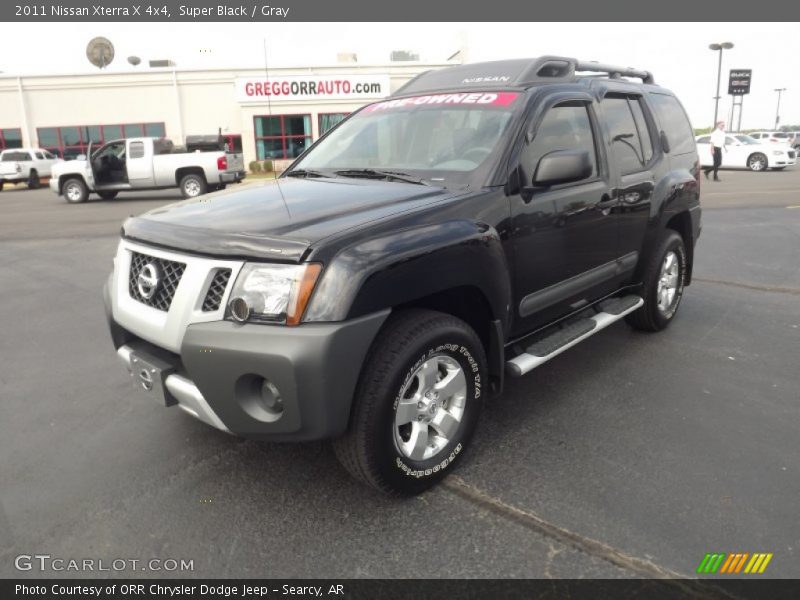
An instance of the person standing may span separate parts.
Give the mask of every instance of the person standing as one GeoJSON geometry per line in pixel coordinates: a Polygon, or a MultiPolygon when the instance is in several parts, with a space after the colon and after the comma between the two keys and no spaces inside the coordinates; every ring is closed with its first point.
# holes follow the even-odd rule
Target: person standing
{"type": "Polygon", "coordinates": [[[713,165],[703,169],[706,178],[708,180],[709,172],[713,170],[714,176],[714,181],[720,181],[718,175],[718,171],[722,161],[722,152],[724,151],[726,138],[725,131],[725,125],[724,121],[718,121],[714,130],[711,134],[710,139],[711,149],[713,157],[713,165]]]}

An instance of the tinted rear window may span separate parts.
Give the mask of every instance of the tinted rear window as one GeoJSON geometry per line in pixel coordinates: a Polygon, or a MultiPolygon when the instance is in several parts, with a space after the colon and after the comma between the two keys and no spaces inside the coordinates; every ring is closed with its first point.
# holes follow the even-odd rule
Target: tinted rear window
{"type": "MultiPolygon", "coordinates": [[[[612,139],[612,150],[617,161],[622,175],[630,174],[642,170],[652,154],[652,147],[643,150],[643,145],[627,98],[607,97],[603,102],[603,109],[612,139]],[[647,158],[644,157],[647,151],[647,158]]],[[[651,142],[648,136],[647,145],[651,142]]]]}
{"type": "Polygon", "coordinates": [[[31,160],[29,153],[25,152],[5,152],[2,157],[2,161],[6,162],[17,161],[27,161],[31,160]]]}
{"type": "Polygon", "coordinates": [[[683,108],[675,97],[663,94],[651,93],[651,98],[661,126],[667,137],[670,148],[670,153],[674,155],[695,152],[694,134],[687,116],[683,108]]]}

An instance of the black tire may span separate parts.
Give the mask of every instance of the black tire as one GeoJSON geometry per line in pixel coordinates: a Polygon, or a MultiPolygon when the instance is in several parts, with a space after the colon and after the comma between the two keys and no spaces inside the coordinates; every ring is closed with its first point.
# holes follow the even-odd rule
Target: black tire
{"type": "Polygon", "coordinates": [[[98,192],[98,195],[101,199],[106,200],[112,200],[118,195],[118,191],[105,191],[101,192],[98,192]]]}
{"type": "Polygon", "coordinates": [[[757,152],[749,156],[747,160],[747,166],[751,171],[762,172],[768,170],[768,158],[763,153],[757,152]]]}
{"type": "Polygon", "coordinates": [[[184,198],[194,198],[206,193],[207,189],[207,184],[203,176],[194,173],[190,173],[181,178],[179,185],[181,192],[184,198]]]}
{"type": "Polygon", "coordinates": [[[3,189],[4,185],[4,180],[0,180],[0,193],[3,189]]]}
{"type": "MultiPolygon", "coordinates": [[[[342,465],[356,478],[389,495],[397,496],[419,494],[437,483],[461,461],[476,426],[488,384],[485,353],[477,334],[465,322],[452,316],[430,310],[414,309],[400,312],[391,316],[372,345],[355,394],[349,427],[344,435],[333,442],[334,451],[342,465]],[[434,444],[438,434],[448,441],[429,458],[414,460],[400,450],[404,426],[398,427],[395,422],[395,412],[404,390],[421,395],[422,380],[414,375],[429,364],[445,362],[453,367],[459,367],[464,376],[464,388],[461,418],[450,437],[444,436],[435,424],[422,424],[434,432],[434,444]]],[[[442,408],[452,409],[459,402],[456,397],[436,399],[442,403],[442,408]]],[[[413,418],[405,431],[410,435],[415,423],[413,418]]],[[[437,410],[435,405],[420,410],[437,410]]],[[[444,372],[437,369],[437,379],[444,372]]]]}
{"type": "Polygon", "coordinates": [[[642,279],[643,284],[642,295],[644,302],[642,307],[626,316],[626,320],[633,328],[644,331],[659,331],[665,329],[674,318],[680,303],[683,294],[687,270],[687,256],[685,246],[682,238],[677,232],[667,229],[645,266],[642,279]],[[671,252],[677,257],[677,283],[674,296],[670,304],[664,308],[660,307],[658,301],[658,286],[662,271],[662,267],[667,256],[671,252]]]}
{"type": "Polygon", "coordinates": [[[29,175],[27,185],[28,189],[38,189],[41,184],[38,173],[35,169],[31,169],[29,175]]]}
{"type": "Polygon", "coordinates": [[[79,178],[72,178],[65,181],[62,187],[62,191],[66,200],[70,203],[81,203],[86,201],[89,195],[88,190],[83,180],[79,178]]]}

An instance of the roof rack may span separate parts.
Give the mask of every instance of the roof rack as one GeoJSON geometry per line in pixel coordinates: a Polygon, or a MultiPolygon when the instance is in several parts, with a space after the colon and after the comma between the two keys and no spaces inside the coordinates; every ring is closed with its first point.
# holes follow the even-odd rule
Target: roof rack
{"type": "Polygon", "coordinates": [[[583,77],[607,77],[612,80],[627,77],[641,79],[644,84],[655,84],[654,78],[650,72],[626,67],[622,67],[558,56],[543,56],[531,59],[519,59],[467,64],[423,72],[410,80],[392,95],[396,96],[449,90],[481,88],[503,86],[523,88],[539,83],[573,82],[583,77]],[[590,73],[593,75],[581,75],[577,73],[590,73]]]}
{"type": "Polygon", "coordinates": [[[655,84],[654,78],[651,72],[644,70],[640,70],[629,67],[620,67],[593,62],[578,62],[575,71],[582,71],[604,73],[608,74],[609,78],[614,79],[622,77],[640,78],[644,84],[655,84]]]}
{"type": "Polygon", "coordinates": [[[558,79],[574,79],[577,72],[589,72],[607,76],[611,79],[618,79],[622,77],[629,77],[641,79],[644,84],[655,84],[654,77],[649,71],[640,70],[628,67],[622,67],[590,61],[580,61],[573,58],[554,56],[544,56],[532,60],[530,65],[517,79],[516,84],[521,85],[537,83],[547,80],[558,79]]]}

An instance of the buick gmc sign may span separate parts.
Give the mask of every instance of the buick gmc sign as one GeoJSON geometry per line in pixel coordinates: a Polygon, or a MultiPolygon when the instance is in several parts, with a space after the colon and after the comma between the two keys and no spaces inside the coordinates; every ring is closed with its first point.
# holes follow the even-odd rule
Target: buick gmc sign
{"type": "Polygon", "coordinates": [[[389,74],[370,74],[342,75],[307,75],[276,77],[240,77],[235,80],[236,98],[241,103],[258,102],[273,102],[335,100],[351,99],[355,100],[383,98],[390,94],[389,74]]]}
{"type": "Polygon", "coordinates": [[[744,95],[749,94],[752,76],[752,70],[748,69],[734,69],[730,70],[728,95],[744,95]]]}

